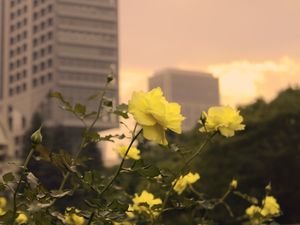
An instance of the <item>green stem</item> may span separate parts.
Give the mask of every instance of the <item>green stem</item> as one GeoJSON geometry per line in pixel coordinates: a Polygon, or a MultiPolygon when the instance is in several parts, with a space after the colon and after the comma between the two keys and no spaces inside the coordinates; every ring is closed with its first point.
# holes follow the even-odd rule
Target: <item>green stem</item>
{"type": "MultiPolygon", "coordinates": [[[[105,85],[104,89],[101,96],[99,104],[97,109],[97,113],[95,118],[88,128],[86,128],[85,132],[88,132],[93,129],[94,126],[97,121],[100,117],[101,116],[103,100],[106,93],[107,88],[109,83],[107,82],[105,85]]],[[[68,170],[66,174],[65,174],[63,179],[59,187],[58,191],[62,191],[67,181],[71,174],[68,170]]],[[[80,144],[79,150],[76,153],[74,158],[74,162],[76,162],[82,151],[84,147],[85,142],[85,138],[83,138],[80,144]]],[[[56,201],[56,200],[55,198],[52,203],[53,205],[56,201]]]]}
{"type": "Polygon", "coordinates": [[[94,217],[95,213],[96,212],[92,212],[92,213],[88,221],[87,225],[93,224],[92,223],[92,221],[94,217]]]}
{"type": "Polygon", "coordinates": [[[185,170],[198,155],[200,155],[206,146],[211,140],[215,135],[217,133],[214,133],[208,137],[205,141],[193,155],[185,162],[180,171],[175,178],[175,181],[171,186],[167,193],[163,202],[162,209],[163,210],[166,206],[168,200],[172,192],[172,191],[176,184],[180,176],[182,176],[185,170]]]}
{"type": "Polygon", "coordinates": [[[115,174],[112,178],[107,184],[104,188],[100,193],[99,195],[102,196],[110,187],[114,182],[120,173],[122,169],[124,163],[127,155],[132,145],[138,136],[141,134],[142,130],[142,128],[132,139],[126,151],[118,168],[115,174]]]}
{"type": "Polygon", "coordinates": [[[24,170],[20,176],[20,178],[17,184],[17,186],[14,192],[13,197],[13,209],[11,221],[11,225],[13,225],[16,217],[17,209],[17,196],[20,190],[21,185],[23,180],[25,176],[25,171],[26,171],[31,158],[32,158],[33,152],[34,154],[35,149],[36,148],[32,147],[25,160],[24,165],[23,163],[23,168],[24,170]]]}

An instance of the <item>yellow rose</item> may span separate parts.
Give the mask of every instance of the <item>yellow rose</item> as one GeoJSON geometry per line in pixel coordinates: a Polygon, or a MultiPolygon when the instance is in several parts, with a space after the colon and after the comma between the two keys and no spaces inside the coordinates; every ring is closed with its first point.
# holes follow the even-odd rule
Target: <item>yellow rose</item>
{"type": "Polygon", "coordinates": [[[207,115],[205,112],[202,114],[202,118],[200,121],[204,127],[200,128],[200,132],[214,132],[219,131],[221,135],[225,136],[226,137],[230,137],[234,136],[235,132],[235,131],[244,130],[245,126],[245,125],[241,123],[243,122],[243,118],[244,117],[240,116],[239,111],[238,111],[234,109],[229,106],[222,106],[218,107],[213,107],[209,108],[207,115]]]}
{"type": "Polygon", "coordinates": [[[2,216],[6,214],[6,212],[4,208],[6,207],[7,203],[7,202],[6,198],[2,197],[0,197],[0,216],[2,216]]]}
{"type": "Polygon", "coordinates": [[[128,110],[133,116],[139,125],[141,125],[143,129],[143,134],[146,139],[154,141],[159,144],[166,145],[168,144],[165,133],[165,129],[169,129],[177,133],[181,133],[181,125],[184,118],[180,113],[181,108],[179,104],[175,103],[171,103],[167,102],[163,95],[162,90],[158,87],[146,93],[142,92],[134,92],[131,99],[128,104],[128,110]]]}
{"type": "MultiPolygon", "coordinates": [[[[135,160],[139,160],[141,158],[140,155],[140,150],[134,147],[131,147],[126,157],[126,159],[131,158],[135,160]]],[[[119,155],[123,158],[124,157],[128,147],[126,146],[120,146],[118,149],[118,151],[119,155]]]]}
{"type": "Polygon", "coordinates": [[[20,213],[17,217],[15,221],[16,221],[16,223],[20,225],[23,224],[27,223],[28,219],[28,218],[24,213],[20,213]]]}
{"type": "Polygon", "coordinates": [[[261,208],[257,206],[253,205],[252,205],[246,209],[246,215],[251,218],[252,217],[256,214],[261,212],[261,208]]]}
{"type": "Polygon", "coordinates": [[[232,189],[236,189],[238,185],[238,184],[237,180],[233,179],[230,184],[230,186],[232,189]]]}
{"type": "Polygon", "coordinates": [[[193,174],[191,172],[184,176],[180,176],[178,180],[174,180],[172,184],[174,185],[175,182],[174,190],[180,195],[186,188],[189,184],[193,184],[194,183],[198,180],[200,179],[200,175],[197,173],[193,174]]]}
{"type": "MultiPolygon", "coordinates": [[[[143,213],[143,212],[151,215],[158,216],[159,214],[159,209],[153,209],[152,207],[157,205],[161,205],[162,204],[162,200],[159,198],[154,198],[154,195],[144,190],[140,195],[135,194],[135,197],[131,200],[133,201],[133,205],[130,205],[128,211],[130,209],[139,213],[143,213]],[[146,204],[147,206],[144,205],[146,204]]],[[[132,217],[132,215],[129,211],[129,215],[127,214],[130,217],[132,217]]]]}
{"type": "Polygon", "coordinates": [[[263,201],[263,207],[261,211],[261,214],[264,216],[272,215],[276,215],[280,213],[280,208],[279,204],[278,204],[276,199],[272,196],[266,196],[264,200],[263,201]]]}
{"type": "Polygon", "coordinates": [[[67,208],[65,215],[65,223],[69,225],[82,225],[86,222],[85,221],[84,217],[83,217],[77,214],[81,213],[79,212],[81,211],[77,209],[73,210],[72,208],[67,208]],[[75,212],[70,212],[73,211],[75,212]]]}
{"type": "Polygon", "coordinates": [[[134,225],[135,223],[127,221],[122,221],[124,222],[113,222],[114,225],[134,225]]]}
{"type": "Polygon", "coordinates": [[[6,198],[2,197],[0,197],[0,208],[2,208],[6,207],[7,202],[6,198]]]}

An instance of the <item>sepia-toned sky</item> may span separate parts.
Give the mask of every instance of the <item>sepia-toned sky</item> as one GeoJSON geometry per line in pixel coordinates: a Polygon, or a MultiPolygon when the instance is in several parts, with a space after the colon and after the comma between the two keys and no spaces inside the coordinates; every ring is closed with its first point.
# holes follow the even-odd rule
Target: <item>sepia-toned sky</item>
{"type": "Polygon", "coordinates": [[[154,71],[168,67],[173,67],[210,72],[220,80],[220,87],[222,104],[230,104],[234,105],[251,102],[260,95],[270,100],[281,89],[289,85],[300,85],[300,0],[119,0],[120,62],[121,94],[121,101],[127,101],[133,90],[147,90],[147,78],[152,75],[154,71]]]}

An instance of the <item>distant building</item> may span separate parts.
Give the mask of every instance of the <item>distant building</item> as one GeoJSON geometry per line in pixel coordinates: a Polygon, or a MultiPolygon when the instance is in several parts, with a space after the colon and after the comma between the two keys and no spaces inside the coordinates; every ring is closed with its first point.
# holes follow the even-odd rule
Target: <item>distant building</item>
{"type": "Polygon", "coordinates": [[[202,111],[213,105],[219,105],[219,88],[218,79],[213,77],[211,74],[201,72],[180,70],[178,69],[165,69],[156,72],[149,80],[149,88],[161,87],[167,100],[173,102],[179,103],[182,107],[182,113],[186,118],[183,124],[183,129],[188,130],[194,127],[199,119],[202,111]]]}
{"type": "MultiPolygon", "coordinates": [[[[48,98],[50,91],[60,91],[65,98],[73,103],[86,102],[87,97],[103,89],[107,76],[112,66],[116,73],[116,81],[107,92],[109,98],[118,104],[118,0],[0,0],[0,120],[12,146],[6,151],[6,156],[13,157],[21,155],[24,132],[30,127],[32,117],[35,112],[41,112],[46,118],[45,126],[50,127],[58,125],[68,128],[71,133],[75,128],[82,129],[82,123],[72,115],[61,110],[56,102],[48,98]]],[[[96,128],[100,130],[118,127],[118,117],[106,114],[96,128]]],[[[95,110],[96,104],[92,102],[87,102],[89,111],[95,110]]]]}

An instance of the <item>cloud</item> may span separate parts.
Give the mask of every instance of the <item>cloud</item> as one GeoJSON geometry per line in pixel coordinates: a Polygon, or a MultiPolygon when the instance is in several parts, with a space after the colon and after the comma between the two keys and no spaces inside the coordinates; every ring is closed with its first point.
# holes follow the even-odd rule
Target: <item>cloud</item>
{"type": "Polygon", "coordinates": [[[229,63],[212,65],[207,67],[207,70],[220,79],[220,88],[222,104],[244,104],[252,101],[258,97],[262,97],[267,100],[274,98],[279,91],[289,86],[300,85],[300,63],[288,57],[283,57],[277,61],[270,60],[262,62],[251,62],[246,60],[240,61],[234,61],[229,63]]]}
{"type": "Polygon", "coordinates": [[[122,68],[120,72],[120,102],[122,102],[127,103],[127,102],[130,98],[133,91],[147,91],[148,89],[148,78],[153,75],[153,71],[148,69],[134,68],[122,68]]]}

